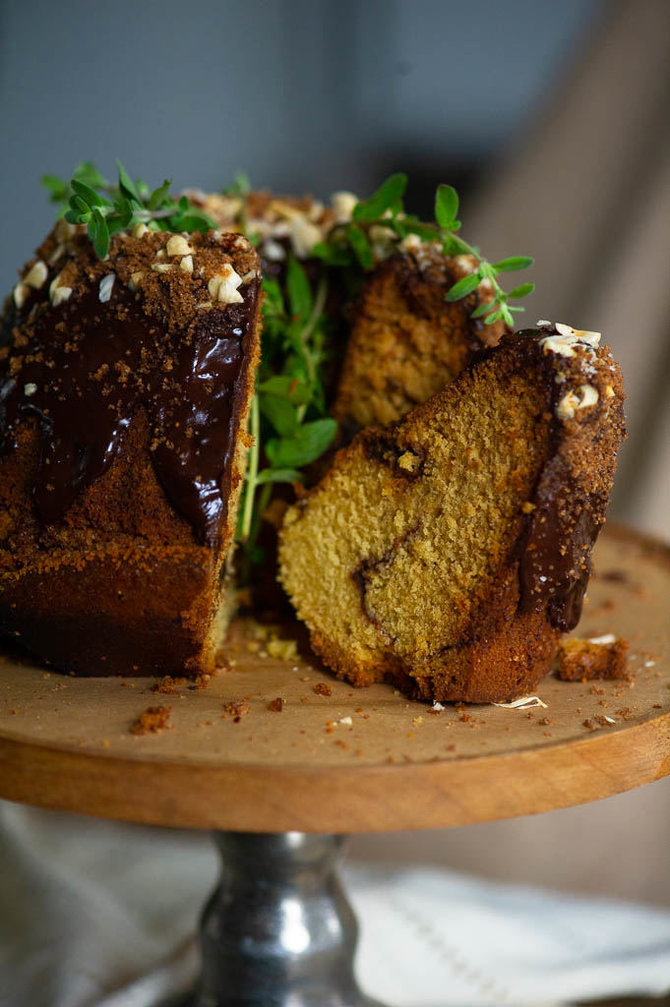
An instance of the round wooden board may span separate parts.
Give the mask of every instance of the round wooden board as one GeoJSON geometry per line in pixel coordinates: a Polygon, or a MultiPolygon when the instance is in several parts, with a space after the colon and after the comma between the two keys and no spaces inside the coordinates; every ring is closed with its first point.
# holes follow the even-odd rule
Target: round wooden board
{"type": "MultiPolygon", "coordinates": [[[[563,683],[549,676],[537,690],[546,707],[524,711],[490,705],[432,711],[430,705],[411,702],[387,685],[358,690],[336,680],[308,656],[286,660],[270,654],[287,646],[265,638],[256,623],[237,623],[230,646],[231,668],[216,675],[205,689],[179,683],[172,693],[152,693],[153,679],[74,679],[7,657],[0,666],[0,797],[42,806],[165,826],[263,831],[369,831],[452,826],[539,812],[606,797],[670,774],[670,551],[628,531],[607,529],[596,548],[594,576],[578,635],[589,637],[613,632],[629,640],[632,682],[563,683]],[[130,729],[144,710],[156,706],[170,706],[169,726],[157,733],[133,734],[130,729]],[[281,712],[268,708],[279,697],[284,701],[281,712]]],[[[278,637],[286,642],[292,633],[284,627],[278,637]]]]}

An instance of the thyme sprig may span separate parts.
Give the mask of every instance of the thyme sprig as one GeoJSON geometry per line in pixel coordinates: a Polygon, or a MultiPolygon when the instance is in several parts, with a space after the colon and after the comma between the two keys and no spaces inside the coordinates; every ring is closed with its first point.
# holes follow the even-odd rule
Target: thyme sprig
{"type": "Polygon", "coordinates": [[[262,352],[251,409],[250,428],[252,439],[237,537],[244,547],[243,565],[247,574],[250,562],[263,562],[263,555],[257,544],[261,523],[277,483],[303,483],[305,468],[324,454],[334,441],[337,431],[337,422],[328,415],[324,381],[324,370],[334,323],[324,313],[329,284],[324,269],[313,286],[302,264],[293,256],[289,256],[283,290],[277,279],[264,278],[263,333],[262,352]]]}
{"type": "Polygon", "coordinates": [[[369,199],[359,202],[354,208],[351,221],[334,227],[323,242],[316,246],[313,253],[331,267],[350,267],[356,264],[366,272],[376,264],[374,228],[381,229],[390,240],[398,244],[409,235],[415,235],[422,241],[437,244],[446,257],[465,255],[474,257],[475,269],[453,285],[446,295],[448,301],[461,300],[471,293],[484,281],[491,287],[491,299],[474,310],[471,317],[484,318],[485,323],[492,324],[500,320],[513,327],[513,314],[525,310],[522,306],[508,304],[512,300],[518,300],[533,292],[534,283],[523,283],[506,294],[497,278],[501,273],[526,269],[534,263],[531,257],[515,256],[493,263],[484,258],[477,247],[470,244],[460,236],[461,223],[458,219],[459,196],[451,185],[438,185],[435,198],[435,222],[424,222],[405,212],[403,200],[408,176],[398,173],[389,177],[369,199]]]}
{"type": "Polygon", "coordinates": [[[111,183],[102,176],[91,162],[81,162],[67,183],[53,175],[44,176],[42,180],[53,202],[61,203],[65,208],[61,214],[71,224],[87,224],[88,234],[99,259],[106,259],[111,236],[138,223],[145,223],[150,229],[180,232],[207,231],[216,227],[215,222],[204,212],[191,204],[185,195],[177,200],[170,195],[171,180],[165,180],[163,184],[152,190],[141,180],[133,180],[117,159],[118,183],[111,183]]]}

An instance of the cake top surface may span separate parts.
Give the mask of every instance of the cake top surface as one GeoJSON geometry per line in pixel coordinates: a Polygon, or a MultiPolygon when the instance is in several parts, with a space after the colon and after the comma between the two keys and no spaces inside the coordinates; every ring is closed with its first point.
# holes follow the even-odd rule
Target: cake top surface
{"type": "Polygon", "coordinates": [[[150,449],[155,471],[175,509],[189,520],[199,540],[213,542],[223,507],[221,477],[229,456],[234,391],[242,359],[244,338],[255,323],[261,277],[258,256],[244,236],[217,232],[185,234],[149,230],[144,223],[112,236],[107,257],[99,260],[84,228],[59,221],[22,273],[5,307],[0,330],[0,437],[5,451],[26,423],[36,424],[43,449],[33,493],[38,514],[47,524],[60,520],[80,490],[103,472],[115,456],[136,410],[145,408],[153,434],[150,449]]]}

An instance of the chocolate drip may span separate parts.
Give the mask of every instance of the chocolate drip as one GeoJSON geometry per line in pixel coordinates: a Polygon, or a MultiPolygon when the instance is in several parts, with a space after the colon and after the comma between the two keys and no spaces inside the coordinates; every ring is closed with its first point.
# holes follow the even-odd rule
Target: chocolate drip
{"type": "MultiPolygon", "coordinates": [[[[568,632],[576,626],[581,616],[583,601],[591,571],[591,552],[601,526],[595,515],[602,509],[573,477],[569,464],[559,452],[561,430],[557,420],[552,419],[553,428],[548,460],[540,473],[533,498],[535,509],[527,520],[526,530],[519,543],[519,561],[520,611],[525,612],[547,610],[549,620],[554,627],[562,632],[568,632]]],[[[539,350],[538,337],[558,334],[554,327],[545,326],[539,333],[537,329],[518,331],[512,338],[525,342],[525,348],[532,356],[539,352],[547,390],[547,411],[554,418],[561,387],[554,379],[554,365],[551,358],[539,350]]]]}
{"type": "Polygon", "coordinates": [[[600,529],[583,495],[571,479],[560,459],[554,458],[548,464],[541,475],[535,497],[536,509],[530,519],[527,533],[521,549],[519,567],[519,577],[521,598],[520,607],[522,611],[539,611],[547,605],[550,623],[556,628],[565,633],[576,626],[581,615],[583,600],[591,571],[590,553],[600,529]]]}
{"type": "MultiPolygon", "coordinates": [[[[7,451],[15,441],[18,425],[36,419],[40,445],[40,459],[33,487],[33,501],[40,519],[49,525],[60,521],[80,493],[109,467],[137,410],[145,409],[151,427],[151,456],[154,468],[170,502],[191,524],[198,540],[213,545],[228,497],[222,483],[232,461],[234,408],[246,340],[254,323],[260,281],[253,279],[244,286],[244,303],[204,309],[200,320],[173,338],[143,310],[139,298],[117,284],[110,302],[103,305],[90,289],[54,310],[37,311],[28,346],[21,350],[17,339],[10,366],[0,377],[0,451],[7,451]]],[[[20,328],[20,319],[9,317],[0,344],[7,343],[14,324],[20,328]]]]}

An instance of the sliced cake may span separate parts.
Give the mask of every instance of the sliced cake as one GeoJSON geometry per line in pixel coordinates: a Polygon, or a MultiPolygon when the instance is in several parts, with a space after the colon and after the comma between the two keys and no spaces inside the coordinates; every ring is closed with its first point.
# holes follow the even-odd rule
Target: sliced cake
{"type": "Polygon", "coordinates": [[[457,380],[391,427],[365,429],[337,455],[331,471],[286,514],[280,544],[281,579],[301,619],[309,626],[313,648],[336,673],[357,686],[388,679],[413,697],[451,701],[506,701],[532,690],[551,666],[561,633],[576,625],[590,570],[590,551],[603,522],[624,429],[622,377],[607,347],[599,347],[599,335],[544,322],[539,329],[505,336],[498,347],[486,351],[457,380]]]}
{"type": "Polygon", "coordinates": [[[415,406],[424,402],[451,382],[482,348],[495,345],[507,329],[502,321],[490,326],[472,315],[479,305],[491,301],[491,292],[483,282],[466,298],[451,303],[444,297],[457,281],[473,272],[475,262],[470,256],[446,257],[436,245],[423,243],[412,234],[402,242],[401,249],[379,265],[364,282],[359,296],[350,313],[351,327],[333,411],[345,430],[350,432],[374,424],[386,424],[398,420],[415,406]]]}
{"type": "Polygon", "coordinates": [[[232,545],[247,444],[246,425],[259,347],[260,263],[256,253],[244,236],[216,232],[187,234],[150,230],[143,224],[113,235],[106,258],[98,258],[84,228],[60,221],[26,268],[5,307],[0,327],[0,632],[64,671],[89,674],[158,674],[210,670],[227,621],[226,560],[232,545]]]}

